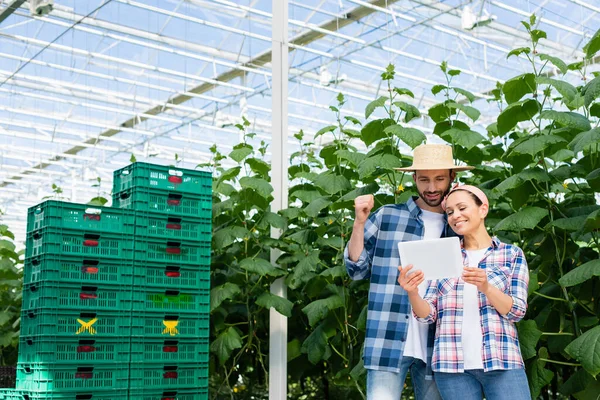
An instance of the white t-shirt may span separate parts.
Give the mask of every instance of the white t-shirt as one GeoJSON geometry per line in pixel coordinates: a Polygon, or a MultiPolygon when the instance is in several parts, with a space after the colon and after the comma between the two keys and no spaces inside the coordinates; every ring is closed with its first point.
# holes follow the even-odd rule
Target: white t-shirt
{"type": "MultiPolygon", "coordinates": [[[[418,322],[414,317],[411,313],[408,325],[408,332],[403,355],[409,357],[413,357],[425,361],[427,360],[427,342],[429,325],[427,324],[418,322]]],[[[421,216],[424,226],[424,239],[440,238],[444,228],[444,214],[423,210],[421,216]]],[[[419,287],[419,294],[424,298],[429,282],[424,281],[419,287]]]]}
{"type": "MultiPolygon", "coordinates": [[[[482,325],[480,315],[479,292],[476,286],[468,283],[464,283],[463,302],[462,344],[465,370],[484,369],[482,356],[483,344],[482,325]]],[[[487,250],[487,248],[475,250],[466,250],[470,267],[476,268],[487,250]]]]}

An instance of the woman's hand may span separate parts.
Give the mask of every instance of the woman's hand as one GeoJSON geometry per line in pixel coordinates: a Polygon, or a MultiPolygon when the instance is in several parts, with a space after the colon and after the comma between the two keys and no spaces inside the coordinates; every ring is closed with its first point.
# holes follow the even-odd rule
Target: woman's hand
{"type": "Polygon", "coordinates": [[[465,282],[475,285],[479,291],[485,294],[488,290],[490,286],[488,280],[486,270],[481,268],[464,267],[462,277],[465,282]]]}
{"type": "Polygon", "coordinates": [[[413,265],[409,265],[405,267],[399,266],[398,269],[400,273],[398,278],[398,282],[401,286],[409,295],[417,293],[418,295],[418,287],[424,280],[424,274],[422,271],[418,270],[408,275],[408,272],[412,269],[413,265]]]}

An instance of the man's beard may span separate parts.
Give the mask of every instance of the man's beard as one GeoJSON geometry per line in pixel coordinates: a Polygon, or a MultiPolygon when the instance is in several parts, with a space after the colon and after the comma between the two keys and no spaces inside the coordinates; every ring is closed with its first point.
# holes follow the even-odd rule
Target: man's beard
{"type": "Polygon", "coordinates": [[[451,185],[449,185],[449,186],[445,191],[425,192],[418,192],[419,196],[428,206],[433,207],[439,207],[442,202],[447,194],[449,193],[451,185]],[[437,200],[433,201],[433,202],[429,200],[426,198],[426,194],[438,194],[440,195],[437,200]]]}

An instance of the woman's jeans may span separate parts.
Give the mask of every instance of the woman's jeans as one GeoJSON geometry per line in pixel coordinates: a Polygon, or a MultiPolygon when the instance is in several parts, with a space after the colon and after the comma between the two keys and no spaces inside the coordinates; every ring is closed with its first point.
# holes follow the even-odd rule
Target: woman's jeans
{"type": "Polygon", "coordinates": [[[433,374],[438,388],[443,400],[481,400],[484,394],[487,400],[531,400],[530,392],[526,375],[524,369],[500,370],[485,372],[481,369],[477,370],[467,370],[463,373],[443,373],[437,372],[433,374]]]}
{"type": "Polygon", "coordinates": [[[402,395],[405,379],[409,370],[411,373],[411,379],[415,394],[416,400],[437,400],[441,399],[434,381],[425,379],[426,373],[426,365],[422,360],[410,357],[403,357],[401,365],[401,369],[399,373],[374,370],[367,370],[367,400],[400,400],[402,395]]]}

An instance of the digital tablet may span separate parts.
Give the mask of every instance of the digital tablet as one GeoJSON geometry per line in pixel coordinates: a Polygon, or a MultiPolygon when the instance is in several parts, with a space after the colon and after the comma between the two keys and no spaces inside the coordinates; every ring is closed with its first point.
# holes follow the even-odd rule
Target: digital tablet
{"type": "Polygon", "coordinates": [[[451,237],[449,238],[427,239],[403,242],[398,243],[401,265],[404,267],[413,264],[411,272],[419,270],[423,271],[425,280],[429,280],[461,277],[463,270],[463,260],[460,245],[460,241],[458,237],[451,237]]]}

